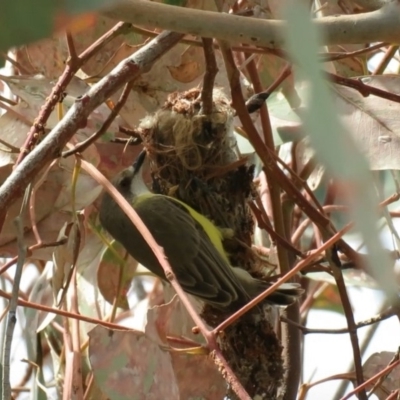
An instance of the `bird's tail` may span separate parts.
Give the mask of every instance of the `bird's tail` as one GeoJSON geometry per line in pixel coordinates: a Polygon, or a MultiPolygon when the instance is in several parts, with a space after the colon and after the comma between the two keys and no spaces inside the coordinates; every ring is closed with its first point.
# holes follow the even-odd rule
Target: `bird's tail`
{"type": "MultiPolygon", "coordinates": [[[[287,306],[295,302],[304,292],[304,291],[298,283],[290,283],[282,283],[279,288],[265,299],[269,302],[281,306],[287,306]]],[[[239,279],[242,286],[252,300],[254,298],[271,286],[272,284],[252,277],[248,272],[241,268],[237,267],[233,267],[235,274],[239,279]]]]}

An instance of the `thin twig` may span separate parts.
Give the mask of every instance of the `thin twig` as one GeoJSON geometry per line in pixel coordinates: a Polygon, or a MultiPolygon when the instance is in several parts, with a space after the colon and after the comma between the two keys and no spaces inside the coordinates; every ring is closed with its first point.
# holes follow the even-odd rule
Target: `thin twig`
{"type": "Polygon", "coordinates": [[[260,199],[256,199],[256,203],[258,204],[258,208],[253,202],[248,204],[257,220],[258,226],[262,229],[266,230],[266,232],[270,235],[272,240],[278,243],[287,250],[298,256],[302,258],[307,258],[301,251],[296,248],[288,241],[284,238],[277,234],[270,223],[263,207],[262,206],[260,199]]]}
{"type": "MultiPolygon", "coordinates": [[[[304,335],[309,334],[344,334],[349,333],[349,328],[329,329],[309,328],[282,316],[281,317],[281,321],[292,325],[302,331],[304,335]]],[[[375,316],[363,321],[358,322],[355,327],[357,329],[364,327],[383,321],[392,317],[395,315],[394,309],[390,308],[385,311],[375,316]]]]}
{"type": "Polygon", "coordinates": [[[213,39],[206,38],[202,38],[204,53],[205,60],[206,70],[203,80],[203,86],[201,92],[202,110],[201,114],[208,116],[212,113],[213,109],[213,93],[215,78],[218,72],[218,69],[213,46],[213,39]]]}
{"type": "Polygon", "coordinates": [[[310,188],[307,182],[307,180],[303,179],[286,163],[277,155],[275,157],[277,162],[282,165],[292,178],[295,184],[300,185],[298,186],[303,187],[306,192],[312,200],[317,209],[319,210],[322,215],[324,215],[324,210],[314,193],[310,188]]]}
{"type": "MultiPolygon", "coordinates": [[[[32,188],[31,195],[29,201],[29,215],[33,233],[36,240],[36,246],[42,246],[43,242],[37,227],[35,211],[36,208],[35,203],[36,197],[36,193],[41,185],[46,179],[50,170],[54,165],[55,161],[54,161],[48,165],[46,169],[42,172],[40,176],[36,181],[32,188]]],[[[29,253],[29,248],[28,251],[29,253]]]]}
{"type": "MultiPolygon", "coordinates": [[[[84,51],[79,55],[79,57],[83,64],[96,54],[106,45],[112,41],[112,40],[121,35],[126,35],[132,31],[132,24],[128,22],[118,22],[117,24],[104,34],[84,51]]],[[[157,36],[158,34],[154,35],[157,36]]]]}
{"type": "Polygon", "coordinates": [[[14,106],[17,105],[17,102],[14,101],[1,95],[0,96],[0,101],[2,101],[9,104],[10,106],[14,106]]]}
{"type": "Polygon", "coordinates": [[[0,139],[0,144],[6,147],[9,150],[2,149],[2,151],[6,151],[10,153],[18,154],[20,149],[8,143],[2,139],[0,139]]]}
{"type": "Polygon", "coordinates": [[[400,393],[400,389],[398,389],[396,390],[389,395],[386,399],[387,400],[398,400],[399,398],[400,393]]]}
{"type": "MultiPolygon", "coordinates": [[[[278,77],[274,81],[265,91],[261,91],[257,93],[250,97],[246,102],[246,106],[249,113],[253,113],[259,110],[265,103],[265,102],[274,91],[281,85],[283,81],[291,75],[292,71],[291,64],[287,63],[278,77]]],[[[256,87],[255,89],[257,92],[258,90],[256,87]]]]}
{"type": "MultiPolygon", "coordinates": [[[[264,170],[267,183],[270,200],[275,231],[279,236],[286,239],[286,235],[284,223],[283,214],[280,195],[281,195],[281,189],[273,180],[271,171],[267,169],[264,170]]],[[[269,114],[267,106],[264,101],[260,106],[260,116],[265,145],[269,149],[271,154],[275,152],[275,148],[269,114]]],[[[290,269],[288,252],[278,243],[277,248],[280,272],[285,274],[290,269]]],[[[248,64],[247,69],[253,85],[257,92],[262,92],[262,86],[255,62],[253,60],[248,64]]],[[[229,51],[227,48],[223,51],[229,51]]]]}
{"type": "Polygon", "coordinates": [[[397,52],[400,46],[396,45],[391,45],[393,46],[389,46],[389,47],[382,58],[372,75],[382,75],[390,62],[397,52]]]}
{"type": "Polygon", "coordinates": [[[278,289],[281,284],[288,281],[304,268],[317,258],[324,252],[340,240],[340,238],[350,230],[351,230],[355,223],[349,223],[324,243],[321,247],[316,250],[305,259],[300,261],[297,265],[280,279],[274,283],[266,290],[252,300],[214,329],[215,333],[223,330],[237,320],[243,315],[262,301],[278,289]]]}
{"type": "Polygon", "coordinates": [[[366,381],[361,385],[356,387],[356,388],[348,393],[343,397],[339,400],[346,400],[350,399],[354,394],[360,393],[360,390],[364,390],[376,380],[383,376],[387,375],[391,371],[399,365],[400,365],[400,360],[392,364],[387,367],[366,381]]]}
{"type": "Polygon", "coordinates": [[[73,38],[70,32],[66,32],[65,37],[66,35],[66,39],[69,55],[69,61],[68,59],[67,63],[75,64],[73,63],[79,63],[78,56],[76,52],[76,50],[73,38]]]}
{"type": "Polygon", "coordinates": [[[1,57],[2,57],[15,67],[19,72],[20,74],[27,75],[31,75],[31,71],[28,70],[15,60],[11,57],[9,57],[7,53],[1,52],[0,53],[1,57]]]}
{"type": "Polygon", "coordinates": [[[8,400],[11,398],[10,375],[10,362],[11,346],[16,320],[16,312],[18,301],[19,288],[22,274],[23,267],[25,262],[27,251],[24,239],[24,220],[29,201],[31,185],[29,185],[25,192],[19,215],[15,218],[15,223],[17,231],[18,245],[18,260],[14,278],[14,282],[10,301],[9,305],[9,309],[3,346],[3,355],[2,364],[3,368],[2,375],[2,400],[8,400]]]}
{"type": "MultiPolygon", "coordinates": [[[[28,257],[30,255],[36,250],[44,248],[53,247],[59,246],[65,244],[66,239],[62,239],[54,242],[41,243],[30,246],[27,250],[28,257]]],[[[4,273],[18,261],[18,256],[15,256],[6,263],[0,268],[0,276],[4,273]]]]}
{"type": "Polygon", "coordinates": [[[123,126],[119,126],[119,132],[120,132],[128,136],[133,139],[141,140],[141,138],[143,134],[144,133],[142,129],[139,128],[133,129],[123,126]]]}
{"type": "Polygon", "coordinates": [[[359,79],[346,78],[341,76],[336,75],[325,71],[325,76],[334,83],[352,88],[358,91],[363,97],[367,97],[372,95],[395,102],[400,104],[400,95],[381,89],[375,87],[370,85],[365,84],[359,79]]]}
{"type": "MultiPolygon", "coordinates": [[[[71,319],[70,330],[67,334],[71,342],[71,347],[66,350],[66,371],[64,383],[64,400],[75,399],[82,399],[84,393],[82,383],[82,369],[80,347],[80,337],[79,320],[75,319],[71,319]]],[[[75,314],[79,313],[76,276],[76,268],[74,268],[71,281],[72,283],[69,287],[69,291],[70,299],[69,304],[71,304],[71,311],[75,314]]],[[[77,239],[76,251],[79,247],[80,243],[77,239]]],[[[69,326],[69,321],[65,320],[65,326],[69,326]]]]}
{"type": "MultiPolygon", "coordinates": [[[[362,366],[362,362],[357,330],[353,312],[346,288],[339,258],[338,258],[336,250],[329,249],[326,253],[327,258],[335,280],[339,293],[347,323],[353,352],[353,357],[355,369],[357,385],[360,386],[364,383],[364,375],[362,366]]],[[[362,388],[359,392],[359,400],[367,400],[366,390],[362,388]]]]}
{"type": "Polygon", "coordinates": [[[124,138],[116,137],[118,138],[111,139],[110,142],[111,143],[119,144],[130,145],[136,146],[142,143],[142,139],[132,138],[124,138]]]}
{"type": "MultiPolygon", "coordinates": [[[[9,113],[14,117],[25,124],[29,126],[32,125],[32,121],[25,116],[16,111],[17,110],[13,107],[6,104],[0,102],[0,107],[5,110],[9,113]]],[[[1,80],[1,76],[0,74],[0,78],[1,80]]],[[[15,149],[15,147],[12,148],[15,149]]]]}
{"type": "MultiPolygon", "coordinates": [[[[312,222],[310,218],[305,218],[301,223],[293,234],[291,240],[291,242],[295,245],[297,244],[304,232],[307,228],[312,222]]],[[[334,211],[341,211],[345,212],[349,211],[349,207],[342,205],[333,205],[329,204],[331,205],[326,205],[322,206],[324,213],[328,213],[334,211]]],[[[396,201],[400,198],[400,193],[395,193],[379,203],[378,208],[382,208],[396,201]]],[[[391,211],[390,214],[393,218],[397,216],[396,212],[391,211]]],[[[359,256],[355,253],[353,254],[358,256],[351,261],[355,262],[359,260],[359,256]]],[[[315,204],[319,204],[318,202],[315,204]]]]}
{"type": "MultiPolygon", "coordinates": [[[[379,388],[384,381],[386,379],[387,379],[389,374],[385,375],[382,375],[375,383],[372,389],[370,390],[369,395],[370,396],[379,388]]],[[[400,349],[398,348],[395,354],[391,360],[390,361],[388,365],[389,366],[393,364],[397,361],[399,361],[399,355],[400,349]]]]}
{"type": "MultiPolygon", "coordinates": [[[[115,329],[131,331],[137,332],[133,329],[127,328],[123,326],[105,321],[98,319],[89,317],[79,314],[74,314],[74,313],[51,307],[45,306],[41,304],[35,303],[19,298],[17,301],[19,306],[24,307],[30,308],[42,311],[46,313],[50,313],[58,315],[65,317],[77,319],[81,321],[103,326],[111,329],[115,329]]],[[[0,289],[0,296],[7,299],[11,299],[12,295],[0,289]]]]}
{"type": "Polygon", "coordinates": [[[348,52],[336,53],[328,53],[330,52],[320,54],[319,56],[322,57],[324,61],[328,62],[335,61],[347,58],[356,57],[354,56],[362,55],[367,53],[372,52],[381,48],[389,45],[389,43],[377,43],[377,44],[357,50],[348,52]]]}
{"type": "Polygon", "coordinates": [[[133,85],[133,81],[131,81],[126,84],[120,97],[114,108],[111,111],[99,130],[82,142],[78,144],[73,148],[62,153],[62,157],[66,158],[71,155],[77,153],[82,153],[86,149],[100,137],[107,132],[107,130],[115,119],[122,108],[125,104],[128,98],[131,91],[133,85]]]}

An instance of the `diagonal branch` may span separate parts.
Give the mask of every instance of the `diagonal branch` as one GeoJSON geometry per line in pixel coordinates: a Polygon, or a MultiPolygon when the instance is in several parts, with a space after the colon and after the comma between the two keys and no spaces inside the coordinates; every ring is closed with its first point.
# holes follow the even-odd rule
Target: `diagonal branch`
{"type": "Polygon", "coordinates": [[[80,97],[56,126],[21,162],[4,182],[0,188],[0,226],[1,226],[8,208],[14,200],[20,196],[22,191],[39,173],[44,166],[60,155],[64,147],[78,129],[85,125],[89,114],[126,83],[136,78],[149,69],[158,59],[182,39],[182,34],[171,32],[164,32],[119,64],[105,77],[90,88],[87,93],[80,97]]]}

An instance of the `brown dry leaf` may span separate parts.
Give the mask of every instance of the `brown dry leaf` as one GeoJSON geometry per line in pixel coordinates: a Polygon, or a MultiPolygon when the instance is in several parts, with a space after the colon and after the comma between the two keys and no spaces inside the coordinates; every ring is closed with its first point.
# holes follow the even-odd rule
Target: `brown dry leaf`
{"type": "MultiPolygon", "coordinates": [[[[98,198],[102,190],[102,186],[83,170],[81,170],[75,183],[75,188],[73,186],[72,177],[73,170],[75,166],[74,158],[68,158],[59,162],[59,166],[63,173],[63,180],[61,183],[61,188],[54,206],[58,210],[70,212],[77,210],[81,210],[90,205],[98,198]],[[75,203],[73,208],[72,206],[72,190],[75,189],[75,203]]],[[[96,164],[93,162],[99,158],[94,148],[92,154],[93,158],[91,160],[95,166],[96,164]]]]}
{"type": "MultiPolygon", "coordinates": [[[[45,177],[43,183],[34,191],[35,201],[35,208],[34,213],[37,226],[41,238],[44,243],[52,242],[56,241],[62,226],[71,219],[70,211],[73,211],[71,203],[72,199],[72,173],[74,165],[73,158],[61,160],[58,164],[53,165],[45,177]]],[[[17,251],[16,236],[16,232],[13,221],[20,211],[22,198],[12,204],[8,211],[0,240],[0,254],[15,256],[17,251]]],[[[101,187],[97,182],[84,172],[81,172],[76,182],[75,203],[75,209],[79,210],[91,205],[101,192],[101,187]]],[[[24,239],[27,246],[36,244],[36,240],[31,230],[31,222],[29,218],[25,218],[25,232],[24,239]]],[[[52,260],[53,249],[49,247],[36,250],[32,256],[33,259],[52,260]]],[[[10,175],[13,166],[9,165],[0,169],[0,184],[10,175]]]]}
{"type": "Polygon", "coordinates": [[[180,400],[180,396],[171,362],[170,354],[160,349],[159,345],[141,332],[135,331],[123,331],[111,330],[97,325],[89,334],[89,358],[97,385],[112,400],[131,400],[133,394],[135,398],[151,400],[168,399],[180,400]]]}
{"type": "MultiPolygon", "coordinates": [[[[350,77],[360,76],[364,74],[366,70],[366,55],[362,55],[357,57],[349,57],[324,64],[325,69],[337,74],[341,76],[350,77]]],[[[350,0],[342,1],[340,2],[336,0],[321,0],[316,2],[316,7],[320,9],[316,14],[318,18],[322,17],[344,15],[353,13],[354,5],[352,5],[350,0]]],[[[363,44],[351,45],[332,46],[326,46],[324,50],[335,53],[338,52],[350,52],[359,50],[365,47],[363,44]]]]}
{"type": "MultiPolygon", "coordinates": [[[[264,54],[256,57],[256,64],[264,90],[268,88],[269,85],[273,83],[280,74],[287,63],[287,61],[282,59],[281,58],[271,54],[264,54]]],[[[273,0],[269,0],[266,4],[259,3],[257,0],[253,0],[250,2],[252,9],[254,6],[255,16],[261,19],[281,19],[285,18],[282,12],[285,8],[285,2],[273,0]]],[[[295,83],[294,74],[292,74],[282,82],[279,89],[290,101],[293,106],[294,107],[298,106],[298,97],[295,91],[295,83]]]]}
{"type": "MultiPolygon", "coordinates": [[[[36,205],[35,214],[37,222],[41,221],[52,213],[54,204],[57,199],[59,191],[61,190],[61,184],[63,177],[63,172],[54,166],[49,172],[45,180],[36,193],[36,205]]],[[[19,199],[12,204],[8,210],[0,239],[0,253],[4,254],[4,245],[14,241],[13,245],[14,251],[10,254],[15,256],[17,250],[15,241],[16,237],[16,231],[13,222],[20,211],[22,199],[19,199]]],[[[12,173],[12,166],[10,165],[0,169],[0,182],[3,182],[12,173]]],[[[25,218],[25,229],[31,227],[29,221],[25,218]]],[[[29,246],[31,243],[25,236],[25,244],[29,246]]],[[[54,241],[58,235],[58,231],[50,240],[54,241]]],[[[59,231],[60,226],[54,230],[59,231]]]]}
{"type": "MultiPolygon", "coordinates": [[[[366,55],[362,55],[355,57],[349,57],[331,62],[333,64],[336,74],[347,77],[354,77],[359,76],[364,74],[367,69],[366,66],[366,55]]],[[[355,51],[360,50],[365,47],[362,45],[342,45],[340,46],[329,46],[328,49],[329,52],[351,52],[355,51]]]]}
{"type": "Polygon", "coordinates": [[[53,294],[56,304],[59,304],[58,295],[60,290],[65,288],[66,278],[70,275],[70,270],[73,264],[74,255],[70,251],[70,242],[69,238],[73,225],[72,221],[64,224],[59,233],[58,240],[66,240],[65,244],[56,247],[55,251],[53,253],[53,271],[52,282],[53,294]]]}
{"type": "MultiPolygon", "coordinates": [[[[264,54],[257,57],[257,68],[259,72],[260,78],[264,89],[268,88],[276,79],[282,72],[288,61],[283,60],[276,56],[269,54],[264,54]]],[[[295,83],[294,78],[294,74],[289,75],[280,86],[280,89],[285,96],[289,98],[297,98],[294,87],[295,83]]]]}
{"type": "Polygon", "coordinates": [[[202,48],[197,46],[190,46],[181,54],[181,64],[177,66],[167,66],[168,69],[171,74],[172,78],[179,82],[184,83],[189,83],[200,77],[205,71],[204,60],[204,53],[202,48]]]}
{"type": "MultiPolygon", "coordinates": [[[[363,97],[360,93],[353,89],[337,85],[335,85],[334,90],[335,98],[338,109],[338,114],[348,131],[352,133],[361,151],[367,156],[372,170],[400,169],[400,129],[400,104],[395,102],[371,95],[367,97],[363,97]]],[[[373,76],[361,77],[362,83],[400,95],[400,76],[394,76],[386,75],[384,76],[373,76]]]]}
{"type": "MultiPolygon", "coordinates": [[[[61,75],[65,68],[65,62],[69,56],[66,42],[64,36],[57,34],[50,38],[29,45],[25,47],[28,58],[31,64],[35,69],[39,73],[50,79],[57,79],[61,75]]],[[[83,18],[84,26],[89,26],[83,30],[81,25],[78,32],[72,34],[76,51],[79,54],[87,48],[116,24],[116,21],[105,17],[97,17],[94,24],[91,16],[87,19],[83,18]]],[[[120,46],[124,41],[124,36],[119,36],[104,46],[101,51],[96,53],[82,68],[85,73],[90,76],[98,74],[114,53],[116,48],[120,46]]]]}
{"type": "Polygon", "coordinates": [[[224,399],[227,391],[227,385],[221,374],[211,358],[205,355],[196,355],[180,353],[173,353],[171,354],[173,368],[178,385],[180,394],[182,399],[224,399]]]}
{"type": "MultiPolygon", "coordinates": [[[[128,99],[120,113],[121,117],[132,127],[136,127],[139,123],[141,119],[145,117],[149,112],[153,112],[163,105],[169,93],[176,91],[187,90],[193,86],[186,84],[180,84],[171,77],[168,67],[180,65],[181,61],[181,54],[187,46],[177,45],[172,49],[155,64],[148,73],[143,74],[135,80],[133,88],[128,99]]],[[[112,96],[112,101],[117,102],[121,94],[122,89],[112,96]]]]}
{"type": "MultiPolygon", "coordinates": [[[[139,122],[149,113],[154,112],[164,104],[169,94],[175,91],[183,92],[191,89],[202,83],[202,74],[189,83],[181,82],[175,79],[170,73],[170,69],[178,67],[182,64],[182,55],[187,49],[187,45],[179,44],[172,49],[156,63],[148,73],[142,75],[135,81],[134,86],[130,95],[120,114],[129,126],[134,127],[138,126],[139,122]]],[[[216,77],[215,86],[224,89],[227,94],[230,93],[229,84],[227,77],[223,59],[220,52],[216,51],[216,58],[219,71],[216,77]]],[[[202,54],[198,53],[197,58],[193,60],[200,65],[204,64],[203,58],[202,54]]],[[[112,97],[112,101],[116,102],[121,94],[121,90],[112,97]]]]}
{"type": "MultiPolygon", "coordinates": [[[[383,351],[384,352],[375,353],[370,356],[364,364],[363,367],[364,375],[365,379],[369,379],[387,367],[392,359],[395,357],[395,353],[391,352],[383,351]]],[[[389,394],[400,387],[400,366],[395,367],[390,374],[377,389],[373,392],[378,398],[380,400],[386,399],[389,394]]],[[[368,390],[372,389],[373,385],[368,386],[368,390]]]]}
{"type": "Polygon", "coordinates": [[[201,66],[197,62],[193,61],[187,61],[187,62],[177,67],[168,67],[172,77],[179,82],[186,83],[190,83],[201,74],[201,66]]]}
{"type": "MultiPolygon", "coordinates": [[[[24,310],[26,320],[25,325],[26,328],[25,333],[32,343],[32,349],[36,349],[36,334],[47,326],[52,321],[58,316],[56,314],[45,312],[31,308],[26,307],[24,310]]],[[[51,264],[49,263],[38,278],[35,281],[29,296],[29,302],[39,304],[50,307],[53,306],[53,295],[50,281],[51,269],[51,264]]]]}
{"type": "MultiPolygon", "coordinates": [[[[43,105],[46,99],[50,94],[53,87],[56,83],[56,81],[45,77],[42,75],[35,75],[31,76],[27,75],[15,75],[7,76],[1,75],[1,80],[5,82],[10,88],[13,94],[19,97],[27,103],[31,109],[39,111],[41,106],[43,105]]],[[[63,99],[63,103],[69,107],[74,103],[75,98],[83,94],[89,87],[85,82],[80,79],[75,77],[71,81],[67,88],[67,96],[63,99]]]]}
{"type": "MultiPolygon", "coordinates": [[[[12,164],[17,160],[18,153],[14,151],[12,153],[7,145],[8,144],[18,149],[23,146],[27,138],[27,134],[38,114],[41,104],[34,100],[29,104],[23,101],[12,107],[4,114],[0,116],[0,129],[2,133],[1,139],[5,143],[0,143],[0,167],[12,164]]],[[[86,138],[106,119],[104,107],[100,108],[90,116],[86,127],[78,132],[71,142],[77,142],[86,138]]],[[[95,165],[100,163],[98,152],[96,150],[96,145],[87,148],[83,153],[85,159],[95,165]]],[[[55,110],[50,117],[47,127],[53,127],[58,121],[55,110]]],[[[110,129],[117,129],[117,122],[110,129]]]]}
{"type": "MultiPolygon", "coordinates": [[[[203,354],[189,354],[182,352],[171,352],[171,357],[172,363],[180,393],[180,398],[185,399],[193,398],[210,399],[222,399],[226,393],[226,383],[211,358],[203,354]]],[[[186,309],[182,305],[176,295],[172,301],[167,304],[149,309],[147,316],[147,321],[145,333],[155,341],[165,345],[167,342],[166,336],[182,337],[190,339],[200,344],[204,344],[204,340],[202,336],[193,334],[192,329],[194,324],[186,309]]]]}
{"type": "Polygon", "coordinates": [[[82,218],[77,217],[74,221],[65,224],[60,231],[58,238],[58,240],[66,239],[65,244],[56,247],[55,251],[53,253],[53,272],[52,283],[54,299],[57,306],[60,305],[64,297],[72,275],[73,270],[76,266],[80,248],[83,247],[82,238],[83,227],[81,222],[82,218]]]}
{"type": "MultiPolygon", "coordinates": [[[[70,216],[67,213],[56,212],[46,215],[37,225],[43,243],[47,244],[55,241],[61,227],[70,220],[70,216]]],[[[5,238],[5,229],[3,229],[1,238],[0,239],[0,255],[7,257],[14,257],[17,253],[18,249],[15,235],[13,235],[14,230],[8,230],[5,238]]],[[[32,254],[28,257],[33,260],[37,260],[50,261],[52,258],[52,253],[55,248],[49,247],[37,248],[32,254]]],[[[20,201],[19,201],[12,206],[11,206],[8,214],[6,220],[8,226],[11,226],[13,221],[20,210],[20,201]]],[[[32,231],[30,230],[24,233],[24,242],[28,247],[37,243],[32,231]]],[[[30,229],[29,225],[26,229],[30,229]]]]}
{"type": "MultiPolygon", "coordinates": [[[[30,114],[28,105],[25,103],[20,103],[10,107],[12,111],[8,111],[0,116],[0,128],[2,141],[17,148],[22,147],[26,138],[26,135],[30,128],[31,127],[20,118],[21,115],[30,121],[35,121],[26,114],[30,114]]],[[[18,153],[9,152],[11,150],[4,144],[0,144],[0,168],[14,163],[18,157],[18,153]]]]}
{"type": "MultiPolygon", "coordinates": [[[[50,94],[56,82],[39,75],[35,76],[1,76],[2,80],[7,83],[14,95],[18,96],[29,106],[23,105],[18,105],[13,108],[26,118],[31,121],[35,120],[41,108],[50,94]]],[[[77,132],[73,141],[81,141],[87,138],[100,128],[110,112],[109,108],[104,104],[102,104],[92,112],[86,122],[85,126],[77,132]]],[[[62,113],[65,114],[74,103],[77,97],[82,95],[90,89],[90,86],[81,79],[74,77],[66,89],[66,95],[63,99],[62,104],[62,113]]],[[[51,114],[46,124],[47,128],[52,129],[59,121],[58,112],[56,108],[51,114]]],[[[114,133],[118,131],[119,117],[110,126],[106,135],[101,138],[107,140],[107,136],[112,137],[114,133]]],[[[24,140],[30,127],[17,132],[18,137],[23,136],[24,140]]]]}
{"type": "Polygon", "coordinates": [[[116,306],[126,310],[130,309],[127,297],[127,293],[130,287],[137,268],[138,264],[132,257],[128,257],[128,259],[124,260],[126,253],[125,248],[114,240],[111,244],[111,248],[107,248],[104,253],[97,272],[97,277],[98,287],[105,300],[112,304],[116,301],[116,306]],[[118,284],[120,280],[120,289],[118,284]]]}
{"type": "Polygon", "coordinates": [[[123,144],[116,144],[110,145],[110,143],[105,143],[97,142],[96,147],[100,157],[100,162],[98,168],[109,180],[116,175],[121,170],[130,166],[137,157],[142,150],[142,146],[126,146],[123,144]]]}
{"type": "Polygon", "coordinates": [[[167,342],[166,337],[169,335],[186,337],[196,341],[200,341],[205,342],[201,335],[194,335],[192,332],[192,328],[194,324],[186,309],[182,305],[177,296],[175,294],[171,301],[160,306],[156,306],[148,310],[147,317],[147,322],[145,330],[145,333],[154,340],[164,344],[167,342]]]}
{"type": "Polygon", "coordinates": [[[25,46],[23,46],[18,48],[15,50],[15,54],[16,62],[17,60],[19,66],[21,66],[21,70],[20,73],[22,74],[35,75],[37,72],[34,67],[31,63],[29,59],[27,51],[25,46]]]}
{"type": "Polygon", "coordinates": [[[306,138],[301,140],[296,144],[295,153],[297,170],[300,176],[304,169],[310,165],[314,164],[314,167],[311,173],[307,178],[307,182],[311,190],[316,190],[320,185],[322,180],[325,175],[325,167],[322,165],[317,163],[315,159],[315,152],[310,146],[310,142],[308,138],[306,138]]]}
{"type": "Polygon", "coordinates": [[[29,70],[34,69],[36,73],[39,73],[48,78],[53,79],[57,79],[63,72],[65,68],[65,62],[68,58],[68,54],[64,37],[56,34],[53,38],[45,39],[30,44],[21,48],[26,53],[26,58],[29,62],[29,64],[22,63],[22,65],[29,70]]]}
{"type": "Polygon", "coordinates": [[[99,72],[96,76],[91,76],[87,79],[92,79],[96,78],[100,79],[109,73],[122,61],[126,58],[130,56],[143,46],[140,45],[136,46],[132,46],[126,43],[122,43],[120,47],[116,51],[99,72]]]}
{"type": "MultiPolygon", "coordinates": [[[[98,287],[97,278],[97,270],[104,251],[104,244],[99,235],[88,229],[85,240],[85,244],[79,255],[77,267],[77,271],[78,275],[77,284],[79,303],[79,308],[82,314],[96,318],[102,318],[110,312],[112,307],[103,297],[97,288],[98,287]]],[[[81,322],[82,330],[86,332],[93,328],[93,324],[89,323],[81,322]]],[[[95,217],[93,212],[90,218],[94,222],[95,217]]],[[[97,227],[92,228],[96,229],[97,227]]]]}
{"type": "MultiPolygon", "coordinates": [[[[85,30],[73,35],[74,42],[78,55],[90,46],[99,38],[116,25],[118,21],[100,15],[97,19],[96,24],[85,30]]],[[[114,54],[116,49],[122,45],[125,41],[125,36],[120,35],[111,41],[103,46],[102,49],[89,59],[87,63],[81,68],[83,72],[89,76],[97,75],[102,70],[104,66],[111,58],[114,54]]]]}

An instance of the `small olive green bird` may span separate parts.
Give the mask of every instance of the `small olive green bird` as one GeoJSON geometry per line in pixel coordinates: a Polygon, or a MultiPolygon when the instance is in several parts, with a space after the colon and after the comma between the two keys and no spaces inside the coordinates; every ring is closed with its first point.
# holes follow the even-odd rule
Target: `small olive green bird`
{"type": "MultiPolygon", "coordinates": [[[[268,283],[255,279],[243,269],[231,266],[223,247],[221,231],[208,219],[183,202],[169,196],[150,193],[143,180],[141,169],[146,153],[143,151],[134,164],[121,172],[113,180],[113,184],[138,214],[164,252],[183,290],[206,303],[223,310],[233,310],[240,307],[269,287],[268,283]]],[[[153,252],[134,225],[111,196],[105,192],[100,207],[100,221],[103,227],[118,241],[123,245],[132,257],[160,278],[166,280],[164,271],[153,252]]],[[[281,305],[290,305],[303,292],[299,285],[289,283],[283,285],[266,299],[270,302],[281,305]]]]}

